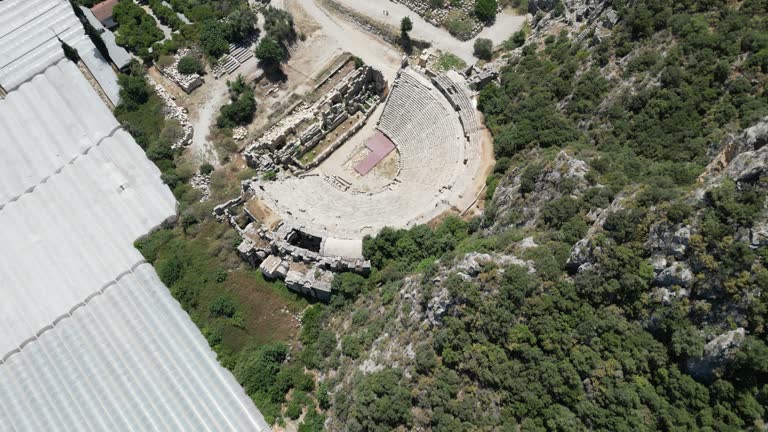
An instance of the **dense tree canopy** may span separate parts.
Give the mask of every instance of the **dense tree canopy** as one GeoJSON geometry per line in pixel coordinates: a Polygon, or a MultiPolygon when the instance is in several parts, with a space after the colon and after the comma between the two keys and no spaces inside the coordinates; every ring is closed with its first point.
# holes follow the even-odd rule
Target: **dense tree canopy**
{"type": "Polygon", "coordinates": [[[156,22],[153,17],[148,14],[137,4],[129,0],[122,0],[113,8],[113,17],[119,26],[116,36],[116,42],[127,49],[136,54],[141,55],[149,49],[155,42],[160,41],[163,37],[162,31],[157,27],[156,22]]]}
{"type": "Polygon", "coordinates": [[[207,20],[201,25],[199,37],[201,47],[206,54],[213,58],[217,58],[229,51],[228,50],[229,44],[226,38],[226,27],[217,20],[207,20]]]}
{"type": "MultiPolygon", "coordinates": [[[[499,165],[492,176],[507,183],[504,199],[509,200],[510,183],[518,184],[519,204],[544,193],[547,198],[537,205],[537,225],[515,218],[514,208],[496,225],[509,230],[494,237],[476,232],[476,221],[457,229],[417,227],[407,230],[386,229],[364,242],[364,253],[378,271],[371,281],[352,275],[341,275],[333,285],[346,305],[358,296],[351,322],[368,323],[339,332],[342,359],[366,359],[367,333],[371,328],[397,329],[411,309],[387,303],[392,296],[407,304],[411,295],[432,311],[434,301],[449,305],[433,336],[413,340],[412,378],[392,377],[390,381],[410,389],[412,418],[400,420],[400,426],[436,430],[605,431],[762,430],[768,414],[768,307],[761,293],[768,284],[768,249],[750,244],[746,233],[765,218],[765,178],[722,183],[695,195],[696,179],[727,132],[738,133],[768,113],[760,40],[766,33],[766,2],[750,1],[739,4],[653,1],[615,4],[624,21],[598,45],[576,44],[565,34],[546,37],[542,47],[525,46],[520,57],[512,59],[497,83],[483,88],[478,101],[492,131],[499,165]],[[662,289],[652,262],[660,231],[674,233],[682,227],[693,232],[684,256],[661,256],[689,266],[694,277],[686,291],[676,284],[662,289]],[[555,196],[540,185],[551,148],[566,148],[589,161],[588,186],[574,193],[574,185],[564,182],[555,196]],[[478,277],[434,275],[437,270],[465,251],[515,251],[527,266],[506,266],[500,274],[493,264],[481,268],[478,277]],[[708,369],[701,364],[705,343],[739,326],[747,330],[743,344],[728,361],[708,369]],[[582,269],[567,262],[574,243],[588,236],[594,255],[582,269]],[[510,242],[520,230],[536,239],[537,246],[522,252],[510,242]],[[368,306],[367,315],[384,308],[384,319],[365,315],[360,309],[368,306]],[[416,270],[422,275],[401,283],[403,275],[416,270]],[[600,211],[605,211],[597,228],[587,233],[600,211]],[[662,300],[655,297],[660,292],[679,293],[662,300]],[[407,291],[416,279],[419,289],[407,291]],[[606,74],[608,65],[618,76],[606,74]]],[[[336,393],[334,405],[343,424],[357,424],[359,414],[388,416],[383,406],[374,413],[364,397],[336,393]]],[[[494,201],[486,209],[485,219],[494,218],[494,201]]],[[[321,369],[337,363],[320,361],[321,369]]]]}
{"type": "Polygon", "coordinates": [[[263,11],[265,19],[264,28],[267,36],[271,38],[283,47],[290,45],[296,40],[296,33],[292,16],[288,12],[272,7],[268,7],[263,11]]]}
{"type": "MultiPolygon", "coordinates": [[[[402,372],[394,369],[388,369],[384,371],[372,373],[359,378],[351,398],[354,407],[347,420],[347,425],[350,431],[360,432],[364,431],[379,432],[389,431],[399,426],[408,426],[410,418],[410,395],[407,389],[398,383],[402,378],[402,372]]],[[[340,397],[336,403],[343,404],[348,403],[340,397]]]]}

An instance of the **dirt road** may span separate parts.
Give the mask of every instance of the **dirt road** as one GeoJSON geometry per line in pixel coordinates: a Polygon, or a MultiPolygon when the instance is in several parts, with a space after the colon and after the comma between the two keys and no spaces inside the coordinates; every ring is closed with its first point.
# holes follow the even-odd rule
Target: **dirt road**
{"type": "Polygon", "coordinates": [[[192,123],[194,132],[192,141],[189,150],[199,162],[209,162],[215,167],[219,167],[220,163],[212,142],[208,138],[211,126],[221,106],[226,102],[228,95],[228,91],[225,79],[213,79],[212,75],[208,75],[208,84],[200,88],[207,93],[204,98],[195,110],[190,110],[190,119],[192,123]]]}
{"type": "MultiPolygon", "coordinates": [[[[351,23],[323,9],[316,0],[303,0],[293,3],[300,6],[306,13],[320,28],[325,44],[322,50],[335,51],[334,55],[347,51],[361,58],[368,64],[382,71],[387,79],[393,79],[399,67],[401,58],[399,50],[351,23]]],[[[287,3],[295,0],[284,0],[272,3],[285,8],[287,3]]]]}
{"type": "Polygon", "coordinates": [[[407,15],[413,21],[413,29],[409,34],[414,38],[429,41],[436,48],[453,53],[469,64],[473,63],[477,60],[473,55],[473,45],[476,38],[489,38],[497,45],[509,38],[512,34],[523,27],[526,17],[518,15],[511,9],[506,9],[499,14],[494,25],[485,28],[477,37],[467,41],[461,41],[455,38],[445,29],[436,27],[429,23],[420,16],[405,6],[390,0],[382,1],[358,0],[333,0],[374,20],[399,28],[401,19],[407,15]],[[386,9],[387,15],[383,14],[386,9]]]}

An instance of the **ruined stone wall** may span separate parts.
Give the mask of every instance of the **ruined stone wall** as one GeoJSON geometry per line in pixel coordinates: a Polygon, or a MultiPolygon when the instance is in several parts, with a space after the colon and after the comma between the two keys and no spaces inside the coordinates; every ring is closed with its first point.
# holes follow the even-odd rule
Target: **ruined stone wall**
{"type": "MultiPolygon", "coordinates": [[[[251,144],[244,153],[247,163],[251,167],[261,171],[274,168],[275,163],[290,163],[304,170],[315,166],[350,137],[351,133],[345,133],[342,140],[338,140],[307,166],[297,160],[312,149],[352,115],[362,110],[367,118],[379,102],[386,87],[386,83],[381,72],[368,66],[364,66],[350,72],[331,90],[310,106],[302,106],[291,112],[280,122],[251,144]],[[311,125],[296,137],[296,130],[298,126],[313,119],[311,125]],[[371,100],[375,102],[368,106],[371,100]]],[[[363,124],[356,124],[352,129],[356,132],[363,124]]]]}

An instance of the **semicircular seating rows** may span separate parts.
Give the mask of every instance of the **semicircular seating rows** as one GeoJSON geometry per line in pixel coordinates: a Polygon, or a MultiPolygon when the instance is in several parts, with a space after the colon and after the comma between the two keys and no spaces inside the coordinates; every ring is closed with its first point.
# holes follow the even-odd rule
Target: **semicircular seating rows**
{"type": "Polygon", "coordinates": [[[403,69],[393,85],[377,127],[397,146],[399,171],[392,183],[375,192],[356,191],[335,187],[320,176],[295,177],[273,182],[262,182],[253,190],[256,196],[277,213],[289,225],[316,236],[344,239],[358,239],[367,234],[375,235],[383,226],[403,227],[426,222],[449,209],[467,184],[458,184],[460,178],[471,182],[475,175],[471,163],[473,150],[465,136],[459,115],[448,100],[428,79],[411,69],[403,69]]]}
{"type": "Polygon", "coordinates": [[[393,87],[381,117],[378,128],[396,144],[400,155],[400,181],[435,186],[448,186],[452,181],[455,172],[452,168],[461,163],[464,155],[465,140],[458,116],[446,99],[424,78],[415,72],[406,69],[401,72],[393,87]]]}

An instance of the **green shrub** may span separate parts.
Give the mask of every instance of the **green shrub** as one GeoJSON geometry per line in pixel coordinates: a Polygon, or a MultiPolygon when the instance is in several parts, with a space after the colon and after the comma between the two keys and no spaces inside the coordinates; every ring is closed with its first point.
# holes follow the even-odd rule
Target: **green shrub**
{"type": "Polygon", "coordinates": [[[468,17],[459,12],[454,10],[455,11],[450,12],[446,20],[445,24],[450,34],[461,40],[466,40],[470,38],[474,25],[473,21],[468,17]]]}
{"type": "Polygon", "coordinates": [[[200,174],[204,175],[208,175],[212,173],[214,170],[214,168],[212,164],[206,162],[201,165],[199,170],[200,174]]]}
{"type": "Polygon", "coordinates": [[[413,28],[413,24],[410,18],[406,16],[401,19],[401,23],[400,28],[401,33],[405,33],[410,32],[413,28]]]}
{"type": "Polygon", "coordinates": [[[304,406],[307,401],[306,395],[301,392],[294,392],[293,396],[287,405],[285,416],[290,419],[295,420],[299,418],[303,411],[304,406]]]}
{"type": "Polygon", "coordinates": [[[312,409],[310,409],[305,416],[302,422],[298,428],[298,432],[323,432],[325,429],[325,416],[318,413],[312,409]]]}
{"type": "Polygon", "coordinates": [[[229,318],[233,317],[236,311],[236,306],[234,301],[231,297],[227,296],[220,296],[215,299],[209,306],[209,311],[212,316],[217,317],[225,317],[229,318]]]}
{"type": "Polygon", "coordinates": [[[261,11],[265,19],[264,27],[267,37],[276,42],[283,47],[289,45],[295,41],[296,35],[293,18],[289,12],[270,6],[261,11]]]}
{"type": "Polygon", "coordinates": [[[344,355],[349,357],[353,359],[357,359],[361,354],[363,347],[360,337],[352,335],[347,335],[342,338],[341,343],[341,351],[344,355]]]}
{"type": "Polygon", "coordinates": [[[667,217],[669,221],[676,224],[682,222],[690,215],[692,211],[692,207],[684,203],[680,202],[676,202],[669,207],[667,211],[667,217]]]}
{"type": "Polygon", "coordinates": [[[183,24],[183,23],[180,19],[171,8],[167,7],[163,5],[161,0],[150,0],[149,4],[154,15],[158,18],[160,22],[174,30],[179,30],[183,24]]]}
{"type": "Polygon", "coordinates": [[[750,227],[756,219],[762,208],[765,200],[765,193],[755,187],[745,187],[741,190],[736,190],[736,184],[732,181],[726,180],[719,186],[707,192],[706,197],[710,205],[715,211],[721,222],[732,226],[737,225],[750,227]]]}
{"type": "Polygon", "coordinates": [[[526,166],[521,175],[520,182],[520,186],[519,190],[521,194],[525,195],[535,190],[536,180],[542,172],[542,166],[537,164],[530,164],[526,166]]]}
{"type": "Polygon", "coordinates": [[[277,382],[277,376],[281,366],[288,354],[288,348],[285,344],[279,343],[265,344],[257,348],[244,351],[234,370],[235,375],[246,391],[250,396],[259,393],[269,395],[277,382]]]}
{"type": "Polygon", "coordinates": [[[505,174],[508,170],[512,164],[512,159],[505,157],[497,159],[493,169],[493,172],[497,174],[505,174]]]}
{"type": "Polygon", "coordinates": [[[361,430],[379,431],[393,430],[403,426],[407,430],[411,420],[411,408],[410,395],[407,389],[399,383],[402,378],[402,372],[397,369],[389,369],[369,374],[356,378],[352,398],[354,408],[349,411],[350,419],[354,421],[361,426],[361,430]]]}
{"type": "Polygon", "coordinates": [[[220,268],[215,271],[215,281],[219,283],[222,283],[226,281],[228,277],[229,272],[228,274],[227,270],[220,268]]]}
{"type": "Polygon", "coordinates": [[[256,25],[258,20],[256,15],[245,3],[243,6],[235,8],[227,15],[225,22],[225,34],[228,42],[237,43],[249,43],[251,38],[255,31],[256,25]]]}
{"type": "Polygon", "coordinates": [[[81,59],[80,58],[78,51],[74,48],[62,41],[61,44],[64,54],[66,58],[73,62],[77,62],[81,59]]]}
{"type": "Polygon", "coordinates": [[[371,260],[373,266],[380,269],[389,264],[396,263],[406,269],[414,268],[418,263],[430,258],[436,258],[451,250],[468,235],[468,224],[460,219],[453,217],[448,217],[434,230],[424,225],[415,226],[409,230],[396,230],[386,227],[382,229],[376,237],[366,236],[363,241],[363,252],[365,257],[371,260]]]}
{"type": "Polygon", "coordinates": [[[644,218],[646,213],[646,209],[624,209],[613,212],[607,216],[604,224],[604,228],[614,240],[620,243],[624,243],[632,240],[636,240],[638,233],[639,226],[644,218]]]}
{"type": "Polygon", "coordinates": [[[231,128],[238,126],[246,125],[251,122],[256,111],[256,104],[253,91],[249,88],[242,93],[236,100],[229,104],[222,107],[216,124],[220,128],[231,128]]]}
{"type": "Polygon", "coordinates": [[[474,9],[474,13],[480,21],[489,22],[494,21],[496,16],[497,10],[497,0],[476,0],[474,9]]]}
{"type": "Polygon", "coordinates": [[[524,30],[519,30],[513,34],[510,40],[510,42],[513,48],[517,48],[522,46],[525,44],[526,38],[526,34],[524,30]]]}
{"type": "Polygon", "coordinates": [[[418,346],[415,351],[415,356],[416,370],[422,374],[426,374],[430,372],[437,366],[436,355],[431,345],[427,344],[423,344],[418,346]]]}
{"type": "Polygon", "coordinates": [[[437,61],[436,66],[439,70],[445,71],[452,70],[460,70],[466,68],[466,63],[462,59],[455,55],[451,53],[442,53],[439,57],[437,61]]]}
{"type": "Polygon", "coordinates": [[[316,399],[317,397],[318,404],[321,409],[328,409],[331,405],[331,399],[329,395],[328,386],[327,382],[321,382],[318,386],[316,399]]]}
{"type": "Polygon", "coordinates": [[[170,287],[180,280],[184,272],[184,264],[177,254],[160,260],[155,265],[158,275],[165,285],[170,287]]]}
{"type": "Polygon", "coordinates": [[[267,170],[269,171],[265,171],[262,175],[262,180],[269,181],[273,181],[277,179],[277,174],[276,172],[272,170],[267,170]]]}
{"type": "Polygon", "coordinates": [[[542,221],[550,228],[558,229],[567,221],[576,215],[580,209],[580,203],[575,199],[569,196],[565,196],[547,202],[542,208],[541,213],[542,221]]]}
{"type": "Polygon", "coordinates": [[[143,75],[127,75],[121,74],[118,78],[118,83],[120,87],[119,96],[120,94],[121,102],[125,109],[131,111],[138,109],[140,105],[146,104],[149,99],[150,91],[146,80],[143,75]]]}
{"type": "Polygon", "coordinates": [[[493,199],[495,192],[496,188],[497,188],[500,181],[500,176],[495,173],[491,173],[486,180],[486,190],[485,199],[489,201],[493,199]]]}
{"type": "Polygon", "coordinates": [[[561,241],[568,244],[574,244],[586,235],[589,227],[580,216],[577,215],[572,217],[561,225],[559,235],[560,242],[561,241]]]}
{"type": "Polygon", "coordinates": [[[201,64],[196,57],[191,55],[187,55],[178,60],[177,69],[179,73],[188,75],[193,74],[200,74],[203,72],[203,68],[201,64]]]}
{"type": "Polygon", "coordinates": [[[217,59],[224,54],[228,52],[229,48],[229,43],[226,39],[226,30],[223,24],[213,18],[205,21],[200,25],[199,36],[200,45],[206,55],[212,59],[217,59]]]}
{"type": "Polygon", "coordinates": [[[493,53],[493,43],[490,39],[482,38],[477,38],[474,43],[473,48],[475,57],[479,58],[483,60],[491,60],[493,53]]]}

